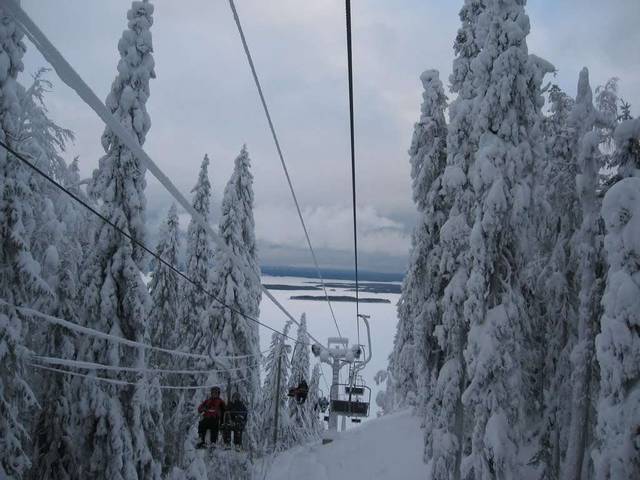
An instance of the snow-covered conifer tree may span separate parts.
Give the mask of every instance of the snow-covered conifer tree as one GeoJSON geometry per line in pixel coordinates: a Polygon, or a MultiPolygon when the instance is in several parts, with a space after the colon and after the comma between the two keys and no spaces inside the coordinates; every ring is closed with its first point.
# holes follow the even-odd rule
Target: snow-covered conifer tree
{"type": "MultiPolygon", "coordinates": [[[[286,343],[286,337],[274,331],[265,363],[265,378],[255,417],[259,434],[258,449],[263,452],[285,448],[292,443],[289,412],[287,406],[290,363],[288,355],[291,351],[291,346],[286,343]],[[276,414],[278,419],[277,444],[273,445],[276,414]]],[[[283,331],[284,335],[288,335],[291,322],[287,322],[283,331]]]]}
{"type": "Polygon", "coordinates": [[[446,162],[446,123],[444,119],[444,111],[446,107],[446,98],[437,70],[427,70],[420,75],[424,89],[420,120],[415,124],[412,142],[409,150],[413,185],[413,198],[419,213],[418,223],[413,233],[411,257],[408,271],[403,282],[402,293],[398,306],[398,325],[389,367],[395,382],[396,389],[394,393],[398,405],[415,401],[418,395],[420,412],[424,416],[424,402],[431,396],[429,388],[437,374],[440,358],[439,350],[434,335],[434,327],[440,323],[438,299],[444,284],[438,280],[440,262],[438,245],[439,231],[446,218],[446,213],[441,192],[441,178],[446,162]]]}
{"type": "MultiPolygon", "coordinates": [[[[44,376],[44,385],[42,397],[39,402],[42,407],[38,412],[35,424],[33,465],[29,478],[38,479],[53,479],[70,480],[76,478],[80,468],[77,456],[77,425],[82,421],[78,418],[76,388],[78,384],[69,376],[57,374],[44,376]]],[[[64,229],[59,246],[61,256],[55,283],[55,307],[51,313],[55,316],[76,324],[80,323],[78,313],[80,306],[80,299],[78,293],[78,271],[82,258],[82,251],[77,235],[79,225],[76,208],[66,200],[62,218],[64,229]]],[[[64,327],[53,325],[49,330],[45,341],[40,344],[41,349],[37,353],[41,355],[73,360],[76,354],[77,338],[64,327]]]]}
{"type": "MultiPolygon", "coordinates": [[[[84,474],[115,479],[144,478],[160,478],[164,447],[160,390],[148,388],[145,375],[138,375],[139,383],[132,387],[122,387],[85,380],[80,392],[84,419],[81,457],[84,463],[84,474]]],[[[143,249],[98,220],[95,235],[95,247],[84,269],[84,305],[88,326],[136,341],[148,341],[147,317],[150,301],[140,270],[144,262],[143,249]]],[[[118,72],[106,101],[107,106],[141,146],[151,125],[146,106],[149,95],[149,80],[155,77],[150,28],[153,22],[153,6],[147,1],[134,1],[127,14],[128,29],[124,31],[118,45],[120,56],[118,72]]],[[[90,193],[101,200],[101,213],[138,240],[144,242],[145,166],[126,148],[110,129],[106,128],[102,136],[102,144],[106,154],[100,160],[98,169],[94,173],[90,193]]],[[[143,367],[147,364],[143,350],[120,346],[94,339],[85,341],[81,358],[99,363],[143,367]]]]}
{"type": "Polygon", "coordinates": [[[314,436],[319,436],[323,430],[323,424],[319,417],[320,384],[321,370],[321,365],[317,362],[313,367],[309,384],[309,391],[307,400],[304,404],[305,413],[304,416],[306,423],[306,428],[309,435],[314,436]]]}
{"type": "Polygon", "coordinates": [[[441,271],[445,284],[441,301],[442,329],[436,332],[439,345],[443,350],[443,361],[426,414],[432,432],[425,431],[425,457],[434,479],[459,478],[462,452],[467,446],[466,420],[461,398],[467,383],[465,361],[463,354],[467,340],[467,327],[463,311],[469,267],[468,260],[469,224],[474,220],[471,213],[473,194],[468,178],[468,171],[478,142],[472,134],[473,126],[472,106],[476,96],[471,66],[481,49],[486,35],[486,28],[483,22],[486,0],[465,0],[459,15],[462,24],[458,31],[454,44],[455,58],[450,79],[451,91],[458,95],[449,108],[450,120],[447,132],[447,161],[442,180],[442,192],[445,204],[449,207],[448,217],[440,229],[441,271]]]}
{"type": "Polygon", "coordinates": [[[582,222],[573,239],[573,243],[578,262],[577,274],[579,285],[577,339],[571,353],[571,418],[568,434],[568,444],[564,468],[561,475],[567,478],[581,478],[588,466],[590,445],[592,437],[593,425],[588,418],[593,418],[594,380],[595,357],[594,344],[600,312],[600,300],[602,296],[603,278],[598,272],[602,269],[602,242],[599,210],[600,204],[597,194],[598,180],[598,173],[603,164],[603,158],[599,148],[602,141],[602,135],[594,129],[599,116],[593,105],[592,92],[586,67],[580,73],[576,102],[571,113],[570,121],[578,136],[577,157],[578,174],[575,178],[582,217],[582,222]]]}
{"type": "Polygon", "coordinates": [[[478,147],[468,174],[475,195],[475,208],[470,236],[471,269],[467,283],[467,298],[464,306],[465,318],[470,326],[468,344],[465,354],[469,384],[463,395],[463,402],[473,421],[471,449],[462,464],[463,476],[480,479],[517,477],[521,468],[518,457],[523,438],[529,386],[528,382],[526,356],[530,348],[530,335],[522,274],[526,259],[531,250],[530,244],[533,173],[537,163],[543,157],[540,107],[542,103],[540,85],[544,74],[553,70],[550,64],[528,54],[526,39],[530,26],[522,0],[488,0],[480,22],[487,30],[482,50],[470,64],[477,96],[473,104],[473,136],[478,139],[478,147]]]}
{"type": "MultiPolygon", "coordinates": [[[[204,343],[210,329],[208,325],[211,299],[204,290],[189,282],[181,281],[179,288],[180,296],[178,304],[179,322],[178,329],[179,333],[178,346],[194,353],[204,354],[208,352],[208,345],[204,343]]],[[[185,471],[190,471],[194,451],[193,436],[185,429],[185,425],[196,425],[197,421],[196,405],[200,400],[195,397],[196,391],[187,390],[179,392],[175,399],[177,403],[171,416],[165,419],[168,423],[168,427],[183,439],[173,445],[172,451],[168,453],[167,462],[177,466],[185,471]]],[[[185,275],[209,291],[213,264],[213,254],[212,241],[204,228],[192,218],[187,228],[186,253],[186,268],[185,275]]],[[[210,217],[212,191],[208,173],[210,161],[206,153],[201,164],[196,183],[192,190],[193,195],[192,206],[209,223],[210,217]]],[[[177,379],[177,384],[188,385],[206,383],[206,375],[177,379]]],[[[183,360],[178,360],[178,364],[185,368],[191,366],[183,360]]],[[[194,472],[199,472],[201,468],[195,468],[194,472]]],[[[199,367],[206,366],[199,363],[199,367]]]]}
{"type": "Polygon", "coordinates": [[[297,329],[297,341],[293,353],[291,361],[291,366],[290,387],[297,386],[300,381],[305,380],[308,384],[309,380],[310,358],[309,351],[306,314],[302,314],[300,320],[300,324],[297,329]]]}
{"type": "MultiPolygon", "coordinates": [[[[34,201],[30,171],[3,149],[0,149],[0,274],[0,289],[3,301],[19,305],[30,305],[36,298],[51,296],[51,289],[40,275],[41,267],[31,253],[31,237],[34,227],[34,201]]],[[[24,323],[22,318],[14,308],[2,306],[0,310],[0,426],[0,477],[11,480],[21,479],[31,464],[27,453],[30,449],[26,422],[20,413],[35,408],[35,398],[27,380],[25,361],[28,351],[23,344],[24,323]]],[[[0,32],[0,55],[3,59],[0,66],[0,90],[3,108],[0,113],[0,139],[14,148],[19,148],[16,141],[20,124],[21,107],[18,95],[20,87],[16,78],[23,69],[22,59],[26,49],[20,30],[10,16],[1,9],[2,25],[0,32]]]]}
{"type": "MultiPolygon", "coordinates": [[[[185,347],[192,348],[199,343],[206,330],[207,314],[211,299],[203,290],[188,282],[183,282],[181,300],[181,336],[185,347]]],[[[186,276],[205,288],[210,284],[213,255],[212,242],[204,228],[191,218],[187,232],[186,259],[186,276]]],[[[192,191],[193,195],[192,207],[208,222],[210,218],[211,200],[211,184],[208,176],[209,158],[205,154],[198,176],[198,180],[192,191]]]]}
{"type": "MultiPolygon", "coordinates": [[[[245,317],[258,318],[261,295],[260,267],[258,262],[253,214],[254,197],[253,192],[253,179],[250,169],[250,159],[245,146],[235,160],[233,173],[225,188],[222,204],[219,235],[229,250],[217,249],[215,266],[212,281],[212,290],[215,296],[234,309],[228,308],[214,301],[210,303],[210,322],[207,336],[201,339],[212,356],[227,356],[236,357],[229,362],[234,369],[223,377],[225,382],[233,381],[235,389],[253,412],[260,388],[260,378],[258,364],[260,354],[258,332],[258,325],[245,317]],[[246,379],[236,384],[236,379],[246,379]]],[[[247,428],[249,442],[253,435],[254,419],[250,413],[247,428]]],[[[196,346],[196,350],[200,351],[204,346],[196,346]]]]}
{"type": "MultiPolygon", "coordinates": [[[[296,388],[303,379],[310,388],[310,352],[308,342],[306,314],[303,314],[300,319],[300,325],[297,330],[297,341],[293,348],[291,363],[291,369],[288,384],[289,388],[296,388]]],[[[294,398],[290,398],[288,407],[291,421],[292,432],[296,441],[301,442],[311,434],[307,430],[309,422],[306,416],[309,411],[305,408],[307,403],[299,404],[294,398]]]]}
{"type": "MultiPolygon", "coordinates": [[[[180,343],[180,305],[179,276],[166,265],[154,259],[152,265],[152,276],[149,286],[152,301],[149,316],[149,335],[152,345],[161,346],[170,349],[177,349],[180,343]]],[[[165,425],[165,443],[173,447],[167,449],[165,461],[167,468],[179,464],[179,457],[175,454],[181,451],[180,446],[183,440],[185,428],[180,411],[177,407],[182,404],[182,391],[176,390],[168,390],[163,393],[162,400],[165,425]]],[[[179,223],[176,206],[172,204],[170,208],[166,222],[162,225],[156,250],[157,255],[173,267],[177,269],[180,245],[179,230],[179,223]]],[[[155,367],[168,369],[175,368],[175,358],[169,357],[165,354],[159,354],[151,358],[150,364],[155,367]]],[[[179,375],[165,375],[168,384],[179,385],[181,380],[179,375]]]]}
{"type": "MultiPolygon", "coordinates": [[[[161,345],[166,348],[173,349],[177,347],[179,342],[179,314],[180,306],[178,277],[168,266],[154,259],[152,265],[151,279],[149,286],[152,302],[149,318],[149,336],[153,345],[161,345]]],[[[170,265],[177,269],[180,246],[179,229],[179,223],[176,205],[172,204],[168,213],[166,223],[162,225],[156,250],[156,254],[170,265]]],[[[164,356],[157,359],[153,364],[158,365],[167,363],[160,360],[168,358],[164,356]]]]}
{"type": "Polygon", "coordinates": [[[613,147],[613,136],[618,120],[618,103],[619,79],[615,76],[606,81],[604,85],[597,86],[595,92],[595,105],[600,117],[599,128],[603,136],[602,143],[607,147],[613,147]]]}
{"type": "Polygon", "coordinates": [[[580,223],[579,204],[575,181],[577,170],[577,137],[568,120],[575,101],[554,84],[549,90],[550,115],[545,118],[544,130],[547,159],[542,166],[541,181],[538,185],[536,218],[538,249],[528,268],[530,288],[534,296],[529,301],[529,311],[536,330],[535,358],[539,365],[537,372],[537,395],[532,399],[540,405],[541,420],[537,451],[532,460],[541,470],[540,478],[558,478],[560,470],[560,465],[566,451],[570,406],[566,400],[571,394],[569,356],[575,340],[574,332],[577,321],[577,259],[573,251],[572,239],[580,223]]]}
{"type": "Polygon", "coordinates": [[[595,467],[595,478],[609,479],[640,478],[640,328],[640,287],[638,282],[640,250],[640,178],[630,177],[620,181],[607,192],[602,205],[602,212],[607,232],[604,243],[609,266],[606,289],[602,302],[604,310],[601,320],[601,330],[596,339],[597,358],[600,366],[601,389],[597,411],[597,446],[593,456],[595,467]]]}
{"type": "MultiPolygon", "coordinates": [[[[38,166],[54,178],[60,181],[65,181],[67,174],[67,165],[61,155],[65,150],[68,142],[75,139],[74,133],[70,130],[59,126],[49,117],[45,101],[45,95],[54,86],[46,77],[48,68],[41,68],[33,76],[32,84],[27,88],[19,87],[19,93],[22,115],[19,135],[22,150],[28,153],[38,166]]],[[[49,194],[62,195],[57,189],[43,179],[38,180],[43,183],[43,187],[49,194]]]]}

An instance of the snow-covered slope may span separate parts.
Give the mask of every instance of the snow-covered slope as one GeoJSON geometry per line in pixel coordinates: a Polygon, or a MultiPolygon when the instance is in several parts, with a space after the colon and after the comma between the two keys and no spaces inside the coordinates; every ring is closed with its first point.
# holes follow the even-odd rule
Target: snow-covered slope
{"type": "Polygon", "coordinates": [[[418,419],[411,415],[410,410],[401,412],[370,421],[359,427],[337,435],[332,443],[325,445],[318,443],[290,450],[276,457],[266,478],[270,480],[336,480],[347,479],[386,480],[393,478],[406,480],[425,479],[427,469],[422,461],[422,447],[423,441],[418,419]]]}

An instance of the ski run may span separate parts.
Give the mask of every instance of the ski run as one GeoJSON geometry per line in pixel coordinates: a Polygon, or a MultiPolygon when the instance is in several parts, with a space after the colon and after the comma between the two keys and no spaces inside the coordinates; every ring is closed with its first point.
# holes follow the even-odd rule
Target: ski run
{"type": "MultiPolygon", "coordinates": [[[[109,92],[103,103],[35,21],[34,2],[0,1],[0,480],[165,480],[248,479],[609,480],[640,480],[640,119],[620,94],[620,82],[638,83],[639,78],[611,79],[594,86],[587,66],[575,77],[575,96],[559,87],[563,69],[529,51],[530,22],[525,0],[460,0],[459,23],[451,54],[452,73],[446,77],[426,63],[416,74],[423,96],[415,99],[415,122],[407,153],[389,162],[407,162],[415,222],[398,304],[392,352],[373,351],[371,338],[380,335],[380,320],[368,315],[362,292],[391,285],[358,286],[358,212],[372,212],[356,204],[356,158],[353,102],[352,19],[351,2],[346,0],[352,186],[355,265],[354,282],[325,281],[318,260],[338,249],[320,242],[317,257],[303,216],[315,213],[300,207],[262,87],[234,0],[228,1],[297,212],[317,277],[295,285],[273,285],[274,290],[319,290],[322,296],[305,298],[328,303],[324,321],[332,333],[317,339],[312,310],[302,313],[262,284],[259,186],[267,172],[244,139],[227,159],[205,154],[178,159],[192,188],[186,197],[144,148],[152,128],[157,53],[153,47],[154,23],[167,3],[136,0],[122,14],[109,92]],[[69,157],[77,133],[56,123],[58,79],[104,122],[102,133],[90,139],[102,153],[94,158],[69,157]],[[148,232],[153,206],[146,183],[151,174],[171,197],[156,231],[148,232]],[[354,300],[354,336],[340,332],[341,310],[329,301],[354,300]],[[45,64],[34,73],[25,69],[25,53],[34,51],[45,64]],[[389,354],[385,369],[371,371],[371,358],[389,354]],[[263,313],[265,302],[272,303],[281,323],[263,313]],[[328,295],[338,287],[350,296],[328,295]]],[[[616,45],[637,61],[637,46],[621,37],[616,45]]],[[[360,5],[355,2],[353,28],[357,30],[360,5]]],[[[376,234],[395,226],[389,219],[376,234]]],[[[293,215],[289,228],[301,228],[293,215]]]]}

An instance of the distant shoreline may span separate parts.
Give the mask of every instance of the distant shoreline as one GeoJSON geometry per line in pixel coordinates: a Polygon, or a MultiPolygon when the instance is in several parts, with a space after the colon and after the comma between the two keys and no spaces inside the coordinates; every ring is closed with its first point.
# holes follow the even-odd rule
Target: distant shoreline
{"type": "MultiPolygon", "coordinates": [[[[278,277],[294,277],[307,278],[313,280],[319,278],[315,268],[301,267],[277,266],[262,266],[261,271],[263,275],[278,277]]],[[[401,282],[404,277],[404,273],[372,272],[373,271],[359,270],[359,280],[373,282],[401,282]]],[[[354,270],[330,269],[321,269],[321,274],[325,280],[342,280],[355,281],[354,270]]]]}
{"type": "MultiPolygon", "coordinates": [[[[291,296],[290,299],[294,300],[317,301],[326,301],[326,296],[302,295],[298,295],[296,296],[291,296]]],[[[355,302],[356,298],[352,296],[339,296],[329,295],[328,297],[330,301],[337,302],[355,302]]],[[[391,303],[391,301],[387,299],[381,298],[359,298],[358,301],[360,303],[391,303]]]]}

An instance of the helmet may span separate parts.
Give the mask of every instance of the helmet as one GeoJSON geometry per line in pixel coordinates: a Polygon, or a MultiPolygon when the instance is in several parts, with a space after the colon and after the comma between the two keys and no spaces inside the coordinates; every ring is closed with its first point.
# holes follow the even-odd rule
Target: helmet
{"type": "Polygon", "coordinates": [[[212,387],[210,391],[212,395],[213,394],[217,394],[219,395],[221,391],[220,388],[221,387],[215,386],[213,387],[212,387]]]}

